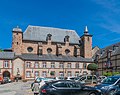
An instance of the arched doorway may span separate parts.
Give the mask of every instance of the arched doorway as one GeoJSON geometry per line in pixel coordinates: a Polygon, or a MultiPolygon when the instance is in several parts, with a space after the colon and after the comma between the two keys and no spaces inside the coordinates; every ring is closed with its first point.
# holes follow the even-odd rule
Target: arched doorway
{"type": "Polygon", "coordinates": [[[5,77],[9,77],[10,79],[10,72],[8,71],[4,71],[3,74],[3,79],[5,77]]]}

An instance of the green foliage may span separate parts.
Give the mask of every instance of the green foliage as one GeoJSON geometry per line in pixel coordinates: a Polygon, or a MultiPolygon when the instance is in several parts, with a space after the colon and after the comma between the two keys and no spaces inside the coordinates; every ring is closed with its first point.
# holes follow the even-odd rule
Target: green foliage
{"type": "Polygon", "coordinates": [[[94,63],[92,63],[88,65],[87,68],[89,70],[94,71],[98,69],[98,65],[94,63]]]}
{"type": "Polygon", "coordinates": [[[120,74],[120,72],[104,72],[103,75],[108,77],[109,76],[120,74]]]}
{"type": "Polygon", "coordinates": [[[4,52],[3,51],[0,47],[0,52],[4,52]]]}
{"type": "Polygon", "coordinates": [[[53,72],[52,70],[50,73],[51,76],[54,76],[55,74],[54,70],[53,72]]]}

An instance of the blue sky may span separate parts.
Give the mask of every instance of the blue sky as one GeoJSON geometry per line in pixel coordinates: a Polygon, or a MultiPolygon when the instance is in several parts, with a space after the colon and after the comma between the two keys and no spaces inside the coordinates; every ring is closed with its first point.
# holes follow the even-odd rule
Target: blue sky
{"type": "Polygon", "coordinates": [[[28,25],[42,26],[51,27],[55,27],[59,28],[76,30],[80,37],[81,36],[83,35],[84,29],[87,24],[89,32],[89,33],[93,35],[93,47],[96,46],[102,48],[115,43],[120,42],[120,0],[0,0],[0,48],[4,49],[7,48],[11,48],[12,42],[12,29],[18,25],[23,31],[24,32],[28,25]]]}

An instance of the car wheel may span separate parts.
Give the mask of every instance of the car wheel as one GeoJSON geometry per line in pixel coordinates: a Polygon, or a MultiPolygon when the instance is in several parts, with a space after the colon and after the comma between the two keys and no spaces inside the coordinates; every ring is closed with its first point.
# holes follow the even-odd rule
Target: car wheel
{"type": "Polygon", "coordinates": [[[109,95],[114,95],[115,91],[116,90],[111,90],[110,92],[109,90],[109,95]]]}
{"type": "Polygon", "coordinates": [[[87,95],[98,95],[94,92],[91,92],[87,95]]]}

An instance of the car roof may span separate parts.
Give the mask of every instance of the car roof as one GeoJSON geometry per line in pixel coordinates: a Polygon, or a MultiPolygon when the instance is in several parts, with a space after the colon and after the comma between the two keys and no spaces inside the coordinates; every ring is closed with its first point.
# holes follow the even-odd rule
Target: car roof
{"type": "Polygon", "coordinates": [[[120,75],[116,75],[114,76],[110,76],[110,78],[120,78],[120,75]]]}
{"type": "Polygon", "coordinates": [[[49,81],[45,83],[50,84],[60,82],[65,82],[63,83],[68,82],[76,82],[72,80],[52,80],[54,81],[49,81]]]}

